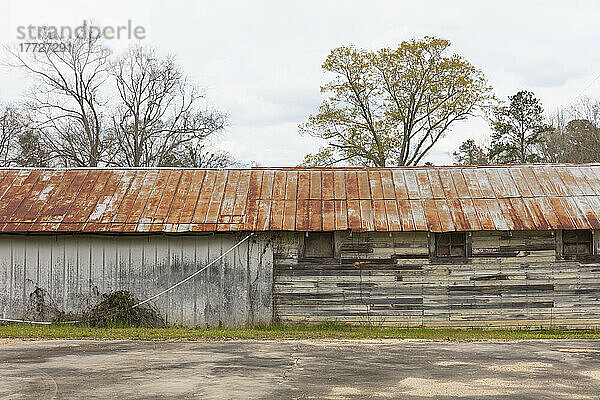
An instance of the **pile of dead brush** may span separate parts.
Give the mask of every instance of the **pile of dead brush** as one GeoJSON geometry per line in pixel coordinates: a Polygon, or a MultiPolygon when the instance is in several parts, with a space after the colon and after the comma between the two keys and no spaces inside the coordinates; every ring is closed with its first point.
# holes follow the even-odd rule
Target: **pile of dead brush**
{"type": "Polygon", "coordinates": [[[95,327],[147,327],[156,328],[165,326],[164,322],[156,308],[149,305],[133,306],[139,302],[129,291],[122,290],[106,294],[102,294],[100,302],[86,311],[82,316],[81,323],[95,327]]]}

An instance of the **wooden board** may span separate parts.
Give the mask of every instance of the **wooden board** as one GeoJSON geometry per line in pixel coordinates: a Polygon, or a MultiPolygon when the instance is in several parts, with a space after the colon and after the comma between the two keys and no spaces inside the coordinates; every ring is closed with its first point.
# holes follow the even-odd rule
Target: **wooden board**
{"type": "Polygon", "coordinates": [[[432,264],[429,259],[427,232],[370,232],[349,234],[341,232],[335,234],[336,259],[303,259],[298,257],[302,235],[295,233],[282,233],[274,246],[274,307],[276,320],[283,322],[311,322],[331,321],[388,325],[444,327],[491,327],[507,328],[526,327],[555,327],[584,328],[600,326],[600,261],[589,263],[555,260],[555,234],[551,231],[520,231],[516,232],[474,232],[471,237],[473,257],[464,263],[432,264]]]}

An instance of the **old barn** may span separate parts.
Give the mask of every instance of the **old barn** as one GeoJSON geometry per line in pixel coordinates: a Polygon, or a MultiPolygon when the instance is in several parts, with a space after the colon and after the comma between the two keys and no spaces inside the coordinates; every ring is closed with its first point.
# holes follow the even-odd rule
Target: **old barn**
{"type": "Polygon", "coordinates": [[[254,232],[252,236],[203,273],[154,301],[169,324],[235,326],[281,322],[337,321],[359,323],[463,327],[484,326],[600,327],[600,164],[580,165],[526,165],[469,167],[355,168],[312,169],[296,168],[266,168],[215,170],[185,169],[9,169],[0,170],[0,313],[3,318],[29,318],[32,312],[31,295],[41,288],[47,303],[63,311],[81,310],[97,302],[99,294],[125,288],[141,299],[148,298],[193,273],[254,232]]]}

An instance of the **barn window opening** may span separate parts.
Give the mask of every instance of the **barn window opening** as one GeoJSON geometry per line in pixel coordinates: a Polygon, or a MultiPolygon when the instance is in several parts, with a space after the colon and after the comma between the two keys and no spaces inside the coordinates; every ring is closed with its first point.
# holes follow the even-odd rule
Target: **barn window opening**
{"type": "Polygon", "coordinates": [[[333,232],[309,232],[304,239],[304,257],[309,258],[331,258],[334,256],[333,243],[333,232]]]}
{"type": "Polygon", "coordinates": [[[436,244],[435,248],[436,252],[436,257],[441,258],[465,258],[467,254],[466,249],[466,234],[463,232],[451,232],[449,233],[442,233],[436,234],[436,244]]]}
{"type": "Polygon", "coordinates": [[[592,234],[590,230],[564,230],[562,235],[563,243],[563,252],[564,256],[573,257],[588,255],[592,254],[592,234]]]}

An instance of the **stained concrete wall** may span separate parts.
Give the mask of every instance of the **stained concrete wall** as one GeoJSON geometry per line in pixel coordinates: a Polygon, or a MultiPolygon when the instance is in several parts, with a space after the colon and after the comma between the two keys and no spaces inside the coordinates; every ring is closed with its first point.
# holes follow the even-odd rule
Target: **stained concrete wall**
{"type": "MultiPolygon", "coordinates": [[[[99,300],[100,294],[120,290],[129,290],[139,299],[148,298],[193,273],[226,251],[244,237],[245,233],[202,235],[130,235],[110,236],[85,234],[69,235],[0,235],[0,314],[4,318],[25,318],[31,315],[30,295],[38,288],[44,289],[46,302],[64,311],[82,311],[99,300]]],[[[189,281],[153,302],[169,324],[193,326],[214,326],[220,324],[234,327],[270,323],[273,316],[272,290],[273,284],[273,253],[269,235],[264,234],[253,237],[238,247],[216,264],[189,281]]]]}

